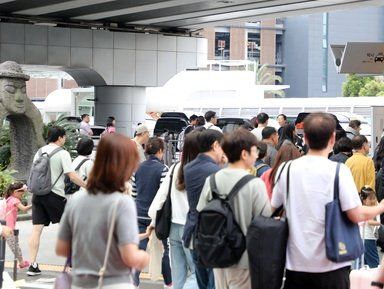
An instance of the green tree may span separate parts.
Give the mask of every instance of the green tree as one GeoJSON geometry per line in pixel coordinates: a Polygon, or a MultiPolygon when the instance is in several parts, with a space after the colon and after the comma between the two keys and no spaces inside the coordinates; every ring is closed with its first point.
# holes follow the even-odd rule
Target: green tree
{"type": "Polygon", "coordinates": [[[360,90],[364,87],[366,83],[375,79],[372,77],[362,77],[355,74],[349,74],[345,83],[344,81],[342,88],[343,92],[343,96],[348,97],[359,96],[359,94],[360,90]]]}
{"type": "Polygon", "coordinates": [[[359,92],[359,96],[383,96],[384,92],[384,82],[383,82],[376,80],[370,80],[361,88],[359,92]]]}

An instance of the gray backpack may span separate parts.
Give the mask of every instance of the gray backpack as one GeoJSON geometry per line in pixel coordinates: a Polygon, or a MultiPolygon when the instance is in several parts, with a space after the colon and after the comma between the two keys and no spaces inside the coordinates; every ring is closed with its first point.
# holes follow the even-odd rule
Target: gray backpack
{"type": "Polygon", "coordinates": [[[31,170],[30,175],[27,182],[27,185],[31,193],[41,196],[49,194],[61,176],[63,172],[61,172],[59,176],[53,184],[52,183],[51,178],[50,159],[53,155],[62,150],[62,148],[60,147],[53,150],[50,154],[46,153],[42,153],[42,149],[39,150],[38,153],[39,154],[37,160],[33,164],[31,170]]]}

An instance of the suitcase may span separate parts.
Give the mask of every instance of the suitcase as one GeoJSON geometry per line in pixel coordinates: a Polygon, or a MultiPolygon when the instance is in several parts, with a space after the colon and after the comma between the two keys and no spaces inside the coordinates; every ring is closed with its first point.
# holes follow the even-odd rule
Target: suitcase
{"type": "Polygon", "coordinates": [[[370,288],[370,284],[371,282],[374,278],[377,273],[378,268],[370,269],[372,268],[367,267],[363,267],[363,268],[356,270],[352,270],[350,274],[350,289],[363,289],[370,288]]]}

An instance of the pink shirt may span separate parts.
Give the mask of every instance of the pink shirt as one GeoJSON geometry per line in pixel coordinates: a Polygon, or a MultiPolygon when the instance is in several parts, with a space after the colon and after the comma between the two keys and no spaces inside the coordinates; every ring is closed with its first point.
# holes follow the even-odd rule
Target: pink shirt
{"type": "Polygon", "coordinates": [[[6,225],[12,229],[16,228],[15,227],[18,213],[18,210],[17,205],[20,204],[21,201],[19,199],[12,196],[10,196],[6,201],[7,204],[6,209],[6,225]]]}

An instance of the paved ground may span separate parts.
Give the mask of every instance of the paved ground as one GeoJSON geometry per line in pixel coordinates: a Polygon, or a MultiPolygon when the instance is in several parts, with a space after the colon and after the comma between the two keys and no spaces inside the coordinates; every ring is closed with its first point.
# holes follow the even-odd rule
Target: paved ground
{"type": "MultiPolygon", "coordinates": [[[[9,289],[17,287],[22,288],[36,288],[49,289],[53,288],[54,280],[58,273],[62,271],[63,266],[65,259],[61,257],[57,257],[54,252],[55,245],[58,228],[58,224],[44,228],[38,257],[39,266],[43,273],[42,275],[34,277],[26,276],[26,270],[28,269],[19,270],[17,276],[17,280],[14,285],[10,282],[10,278],[5,277],[6,281],[3,287],[5,289],[9,288],[9,289]]],[[[23,253],[23,257],[28,261],[28,239],[30,235],[32,227],[31,221],[25,220],[27,221],[19,221],[18,226],[20,233],[19,242],[23,253]]],[[[143,274],[142,282],[139,289],[158,289],[163,288],[162,282],[153,282],[148,280],[147,274],[143,274]]],[[[7,246],[6,251],[6,268],[5,270],[12,279],[13,273],[13,264],[14,256],[7,246]]]]}

